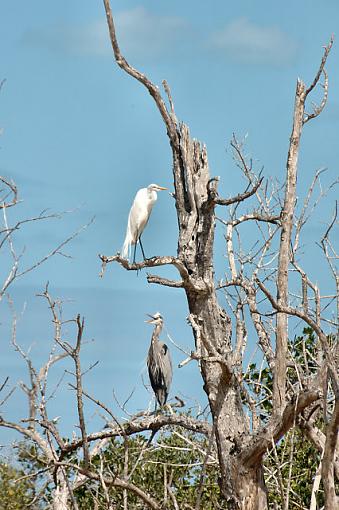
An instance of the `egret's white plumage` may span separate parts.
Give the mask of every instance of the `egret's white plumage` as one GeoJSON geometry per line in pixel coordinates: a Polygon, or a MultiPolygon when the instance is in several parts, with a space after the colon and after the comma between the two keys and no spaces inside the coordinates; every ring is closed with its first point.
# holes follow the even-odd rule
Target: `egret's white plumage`
{"type": "Polygon", "coordinates": [[[134,255],[134,263],[135,261],[135,251],[137,242],[139,241],[145,259],[145,256],[140,238],[146,226],[150,216],[153,206],[157,199],[157,191],[163,190],[167,189],[156,184],[151,184],[146,188],[140,189],[137,193],[129,213],[126,235],[121,254],[123,258],[129,259],[131,246],[135,244],[134,255]]]}

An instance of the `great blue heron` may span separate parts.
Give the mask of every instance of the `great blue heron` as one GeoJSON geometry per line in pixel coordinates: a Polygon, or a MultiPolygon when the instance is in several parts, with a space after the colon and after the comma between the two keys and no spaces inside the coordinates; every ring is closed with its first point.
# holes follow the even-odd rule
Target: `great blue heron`
{"type": "Polygon", "coordinates": [[[146,188],[140,189],[137,193],[129,213],[128,222],[124,244],[122,250],[122,257],[128,259],[130,254],[130,249],[133,244],[134,246],[134,250],[133,263],[135,263],[136,250],[137,242],[139,241],[144,259],[146,259],[143,247],[141,241],[141,236],[146,226],[150,216],[153,206],[157,199],[157,191],[168,189],[155,184],[151,184],[146,188]]]}
{"type": "Polygon", "coordinates": [[[160,406],[165,405],[168,396],[169,390],[172,380],[173,371],[172,370],[172,363],[170,353],[167,345],[159,340],[159,338],[163,325],[163,319],[160,313],[157,313],[153,315],[148,315],[151,319],[146,322],[156,325],[152,334],[151,344],[148,352],[147,363],[150,381],[157,400],[160,406]]]}

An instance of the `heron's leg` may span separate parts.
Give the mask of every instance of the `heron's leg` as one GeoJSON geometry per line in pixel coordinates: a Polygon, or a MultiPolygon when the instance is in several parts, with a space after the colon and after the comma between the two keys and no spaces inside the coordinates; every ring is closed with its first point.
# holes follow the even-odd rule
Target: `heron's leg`
{"type": "Polygon", "coordinates": [[[175,414],[172,408],[172,406],[168,403],[166,403],[164,407],[164,408],[168,410],[171,415],[174,415],[175,414]]]}
{"type": "Polygon", "coordinates": [[[139,236],[139,241],[143,256],[144,260],[146,260],[146,258],[143,247],[141,240],[141,236],[139,236]]]}

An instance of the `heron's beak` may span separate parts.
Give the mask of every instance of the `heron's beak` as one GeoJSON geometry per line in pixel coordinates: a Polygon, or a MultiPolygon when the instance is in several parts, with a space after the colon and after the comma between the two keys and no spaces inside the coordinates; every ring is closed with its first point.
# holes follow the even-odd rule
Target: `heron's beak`
{"type": "Polygon", "coordinates": [[[148,323],[152,323],[155,319],[152,315],[149,314],[145,314],[149,317],[150,317],[151,320],[147,320],[144,322],[148,323]]]}
{"type": "Polygon", "coordinates": [[[159,190],[167,190],[168,188],[160,186],[157,186],[159,190]]]}

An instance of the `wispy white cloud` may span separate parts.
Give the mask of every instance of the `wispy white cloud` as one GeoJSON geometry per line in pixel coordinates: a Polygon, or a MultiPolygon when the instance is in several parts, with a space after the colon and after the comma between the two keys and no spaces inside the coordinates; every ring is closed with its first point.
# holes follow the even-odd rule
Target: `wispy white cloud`
{"type": "Polygon", "coordinates": [[[81,55],[87,54],[92,55],[99,55],[107,53],[110,49],[108,35],[103,22],[99,21],[95,21],[87,25],[75,27],[73,26],[62,24],[46,27],[38,27],[27,30],[22,37],[22,43],[27,46],[43,48],[49,51],[81,55]]]}
{"type": "MultiPolygon", "coordinates": [[[[119,43],[123,53],[130,59],[141,57],[145,59],[155,59],[164,58],[174,54],[178,57],[186,57],[197,51],[203,52],[209,49],[219,53],[222,52],[230,58],[247,63],[258,63],[282,65],[293,61],[297,53],[297,43],[277,26],[260,26],[243,17],[231,21],[223,28],[209,34],[201,34],[190,25],[188,21],[178,16],[162,15],[151,12],[143,6],[139,6],[132,9],[121,11],[115,14],[115,22],[119,43]]],[[[79,26],[60,24],[47,27],[38,27],[25,32],[21,41],[28,46],[42,47],[50,51],[85,56],[106,56],[112,53],[105,19],[101,19],[79,26]]]]}
{"type": "MultiPolygon", "coordinates": [[[[183,39],[186,23],[182,18],[174,16],[163,16],[152,13],[143,7],[138,7],[123,11],[115,15],[115,23],[120,46],[125,54],[133,57],[140,56],[152,58],[161,56],[170,53],[172,48],[176,46],[183,39]]],[[[26,32],[21,41],[26,45],[43,47],[52,51],[60,51],[72,54],[81,55],[103,56],[111,54],[111,50],[106,21],[104,20],[94,21],[85,25],[76,27],[65,25],[58,25],[51,27],[33,29],[26,32]]]]}
{"type": "Polygon", "coordinates": [[[148,11],[143,7],[138,7],[131,10],[119,13],[116,17],[116,24],[121,44],[128,53],[134,54],[150,54],[153,56],[158,56],[164,53],[168,53],[184,39],[185,31],[188,27],[186,21],[180,17],[172,16],[162,16],[154,14],[148,11]]]}
{"type": "Polygon", "coordinates": [[[222,51],[230,57],[237,60],[248,63],[253,63],[276,64],[276,65],[287,64],[293,61],[297,53],[297,43],[287,34],[278,27],[274,26],[260,26],[251,22],[245,18],[239,18],[230,22],[222,29],[211,34],[209,40],[209,47],[222,51]]]}

